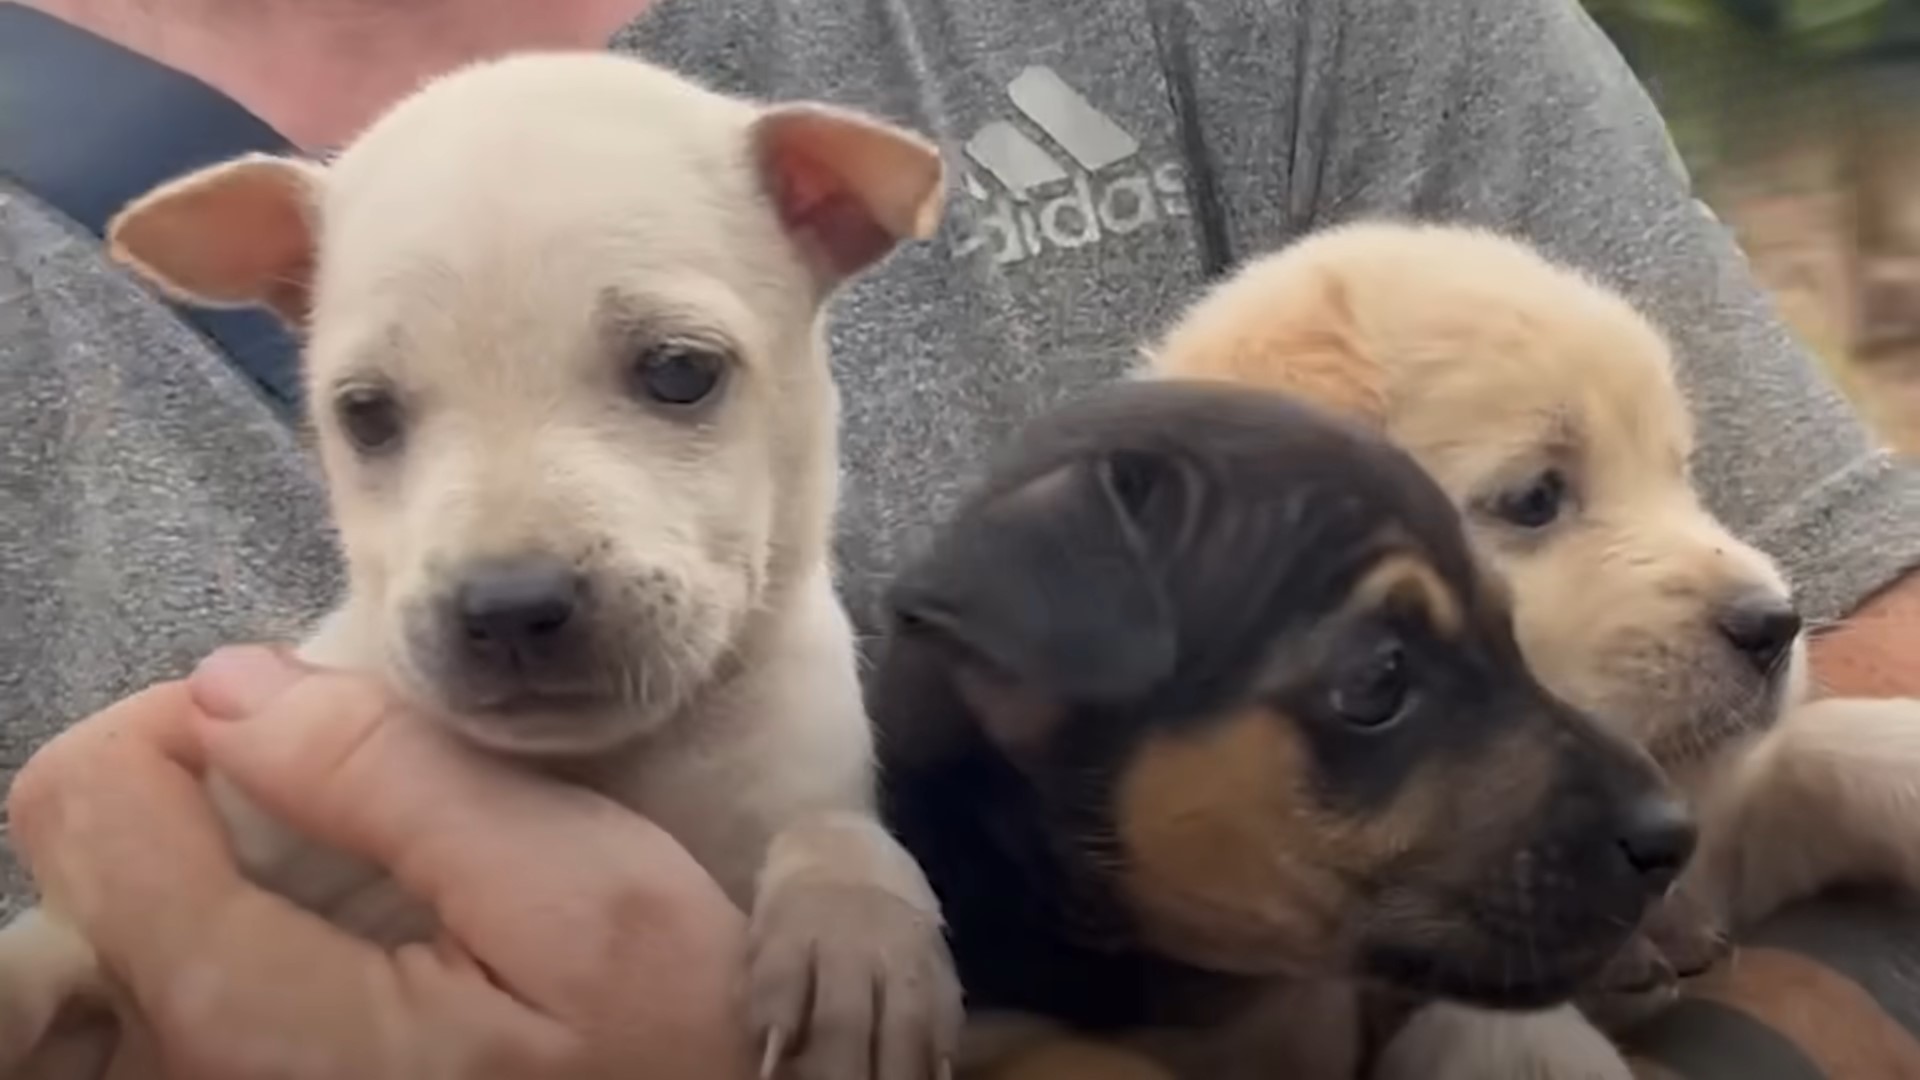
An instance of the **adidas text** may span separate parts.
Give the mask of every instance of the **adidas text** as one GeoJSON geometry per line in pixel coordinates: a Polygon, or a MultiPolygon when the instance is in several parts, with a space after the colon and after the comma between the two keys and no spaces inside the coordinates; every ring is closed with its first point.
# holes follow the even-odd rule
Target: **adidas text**
{"type": "Polygon", "coordinates": [[[1051,250],[1081,249],[1111,236],[1127,235],[1164,220],[1187,217],[1190,213],[1183,171],[1178,163],[1165,163],[1146,171],[1122,172],[1107,178],[1077,172],[1059,192],[1034,191],[1023,201],[1002,193],[977,206],[970,231],[957,242],[954,252],[963,258],[985,248],[999,265],[1018,263],[1051,250]]]}

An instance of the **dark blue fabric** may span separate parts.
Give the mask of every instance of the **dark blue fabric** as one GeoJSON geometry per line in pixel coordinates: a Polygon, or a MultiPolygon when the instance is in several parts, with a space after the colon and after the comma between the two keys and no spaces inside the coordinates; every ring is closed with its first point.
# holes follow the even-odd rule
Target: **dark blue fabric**
{"type": "MultiPolygon", "coordinates": [[[[127,202],[160,183],[202,166],[248,151],[283,153],[294,149],[278,132],[206,84],[18,3],[0,2],[0,175],[101,237],[109,220],[127,202]]],[[[299,402],[298,343],[275,317],[261,310],[217,310],[179,305],[180,316],[211,339],[281,409],[291,415],[299,402]]]]}

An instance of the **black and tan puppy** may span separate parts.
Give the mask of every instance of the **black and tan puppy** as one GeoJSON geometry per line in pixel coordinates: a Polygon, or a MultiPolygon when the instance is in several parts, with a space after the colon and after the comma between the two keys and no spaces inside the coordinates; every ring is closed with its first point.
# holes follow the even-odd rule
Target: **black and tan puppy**
{"type": "Polygon", "coordinates": [[[925,558],[905,571],[890,594],[895,626],[871,685],[892,822],[941,895],[979,1034],[997,1017],[1027,1016],[1105,1043],[1023,1050],[979,1068],[996,1076],[1351,1077],[1360,1066],[1360,988],[1381,987],[1512,1009],[1562,1001],[1605,962],[1689,859],[1694,828],[1646,755],[1546,693],[1520,659],[1504,594],[1473,562],[1456,511],[1411,458],[1358,428],[1280,396],[1173,381],[1115,385],[1028,427],[925,558]],[[1140,1055],[1125,1064],[1097,1046],[1119,1044],[1140,1055]]]}

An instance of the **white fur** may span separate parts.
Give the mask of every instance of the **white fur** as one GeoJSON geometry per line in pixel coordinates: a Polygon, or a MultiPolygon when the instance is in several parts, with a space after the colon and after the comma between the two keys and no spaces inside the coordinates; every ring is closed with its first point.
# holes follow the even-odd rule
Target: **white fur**
{"type": "MultiPolygon", "coordinates": [[[[666,827],[755,915],[754,1019],[779,1047],[806,1040],[793,1065],[805,1076],[866,1078],[876,1025],[904,1025],[922,1060],[874,1069],[880,1080],[931,1078],[956,1035],[959,1002],[933,896],[912,860],[873,818],[873,737],[862,705],[851,626],[833,591],[828,553],[837,478],[837,401],[822,343],[822,306],[842,278],[885,252],[807,216],[803,198],[828,188],[858,201],[895,240],[926,234],[937,214],[941,169],[934,149],[907,133],[824,105],[765,106],[712,93],[653,66],[606,54],[516,57],[449,75],[393,109],[327,167],[255,155],[162,186],[115,223],[115,252],[160,287],[200,302],[263,303],[307,325],[306,387],[350,579],[345,599],[301,649],[311,663],[375,674],[463,736],[539,765],[565,757],[568,772],[666,827]],[[596,612],[589,704],[514,709],[448,674],[442,619],[451,582],[480,561],[533,551],[561,557],[588,582],[596,612]],[[662,341],[685,340],[725,353],[730,369],[714,406],[690,417],[631,393],[635,360],[662,341]],[[338,411],[342,396],[373,386],[402,403],[404,439],[386,455],[356,450],[338,411]],[[887,1014],[834,1015],[815,979],[861,979],[861,994],[889,996],[887,1014]]],[[[434,920],[376,868],[292,834],[215,776],[210,787],[250,874],[349,929],[388,944],[431,934],[434,920]]],[[[102,987],[89,949],[49,911],[37,911],[0,934],[0,1073],[27,1053],[59,1001],[102,987]]]]}

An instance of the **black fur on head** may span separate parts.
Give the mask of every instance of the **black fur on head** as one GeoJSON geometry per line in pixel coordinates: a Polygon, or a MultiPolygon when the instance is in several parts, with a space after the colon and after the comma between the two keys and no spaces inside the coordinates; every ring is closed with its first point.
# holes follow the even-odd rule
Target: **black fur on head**
{"type": "Polygon", "coordinates": [[[1411,459],[1376,436],[1281,396],[1210,384],[1152,381],[1114,385],[1025,428],[927,553],[901,573],[888,597],[894,626],[871,682],[870,703],[880,728],[887,815],[940,891],[969,993],[977,1006],[1019,1008],[1098,1028],[1166,1022],[1279,977],[1355,976],[1486,1005],[1538,1006],[1569,996],[1620,944],[1690,853],[1691,826],[1645,755],[1545,693],[1520,659],[1503,591],[1477,567],[1449,501],[1411,459]]]}

